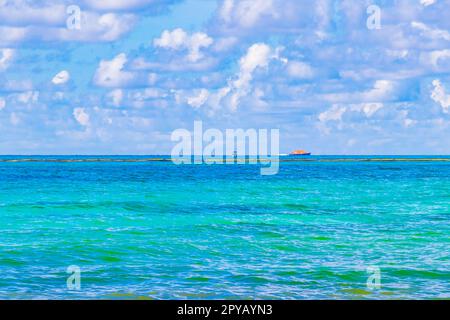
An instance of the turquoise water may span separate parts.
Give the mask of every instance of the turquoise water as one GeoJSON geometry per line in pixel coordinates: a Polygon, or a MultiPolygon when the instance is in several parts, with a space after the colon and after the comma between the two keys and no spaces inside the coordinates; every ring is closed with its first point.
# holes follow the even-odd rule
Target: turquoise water
{"type": "MultiPolygon", "coordinates": [[[[306,161],[281,162],[279,174],[272,176],[260,176],[258,165],[174,165],[165,161],[121,162],[74,162],[42,161],[45,157],[32,157],[36,162],[8,162],[31,157],[0,157],[0,298],[7,299],[146,299],[313,299],[450,298],[450,157],[434,157],[448,161],[411,161],[411,156],[399,161],[362,161],[365,157],[311,157],[306,161]],[[71,264],[81,268],[81,290],[67,290],[67,269],[71,264]],[[368,266],[379,267],[381,274],[381,288],[372,290],[366,287],[368,266]]],[[[61,161],[65,157],[50,157],[61,161]]]]}

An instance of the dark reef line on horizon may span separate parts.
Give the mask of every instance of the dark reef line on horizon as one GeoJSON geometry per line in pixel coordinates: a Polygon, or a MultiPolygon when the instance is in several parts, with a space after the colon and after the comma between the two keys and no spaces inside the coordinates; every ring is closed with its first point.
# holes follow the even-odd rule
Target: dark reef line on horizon
{"type": "MultiPolygon", "coordinates": [[[[331,159],[317,158],[281,158],[271,157],[269,158],[260,158],[259,161],[264,162],[268,161],[291,162],[450,162],[450,158],[371,158],[335,158],[331,159]]],[[[171,158],[146,158],[138,159],[124,158],[120,159],[112,158],[94,158],[76,159],[34,158],[11,158],[9,159],[0,159],[0,162],[10,162],[14,163],[27,162],[49,162],[64,163],[107,162],[172,162],[171,158]]],[[[234,159],[235,158],[225,159],[222,161],[229,163],[237,162],[238,163],[245,163],[249,161],[249,159],[240,158],[234,159]]],[[[208,162],[212,163],[215,161],[220,161],[220,159],[205,158],[204,162],[208,163],[208,162]]]]}

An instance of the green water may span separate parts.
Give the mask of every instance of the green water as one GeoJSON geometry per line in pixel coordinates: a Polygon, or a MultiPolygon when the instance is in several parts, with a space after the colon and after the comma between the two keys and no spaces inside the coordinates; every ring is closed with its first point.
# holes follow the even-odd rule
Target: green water
{"type": "Polygon", "coordinates": [[[261,177],[258,165],[175,165],[168,162],[107,162],[71,163],[49,162],[0,162],[0,298],[9,299],[220,299],[398,299],[411,298],[450,299],[450,163],[443,161],[350,161],[320,162],[312,157],[313,161],[281,162],[278,175],[261,177]],[[67,289],[67,268],[71,265],[79,266],[81,273],[81,289],[67,289]],[[370,265],[380,269],[380,287],[375,289],[366,285],[370,265]]]}

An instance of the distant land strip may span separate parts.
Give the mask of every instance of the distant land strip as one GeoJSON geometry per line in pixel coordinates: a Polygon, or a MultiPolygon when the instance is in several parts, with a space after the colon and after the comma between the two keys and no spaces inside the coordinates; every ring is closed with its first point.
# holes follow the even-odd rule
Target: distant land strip
{"type": "MultiPolygon", "coordinates": [[[[335,162],[450,162],[450,158],[335,158],[331,159],[317,158],[278,158],[274,157],[272,158],[261,158],[257,160],[260,162],[335,162]]],[[[89,158],[79,159],[71,158],[66,159],[44,158],[19,158],[1,159],[0,157],[0,162],[10,162],[14,163],[29,162],[51,162],[60,163],[109,162],[172,162],[171,158],[89,158]]],[[[236,158],[238,159],[231,158],[219,159],[207,158],[202,160],[208,164],[224,162],[227,163],[255,163],[257,159],[247,158],[236,158]]]]}

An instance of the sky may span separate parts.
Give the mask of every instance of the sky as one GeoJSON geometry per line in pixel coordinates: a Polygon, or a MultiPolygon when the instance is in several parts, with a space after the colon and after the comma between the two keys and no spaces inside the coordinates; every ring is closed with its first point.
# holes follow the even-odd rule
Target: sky
{"type": "Polygon", "coordinates": [[[450,154],[450,0],[207,0],[84,0],[80,1],[52,0],[0,0],[0,154],[169,154],[174,144],[170,138],[172,131],[182,128],[192,130],[194,121],[201,120],[204,128],[231,129],[280,129],[280,151],[286,153],[296,149],[305,149],[315,154],[450,154]]]}

